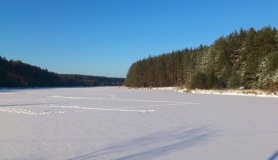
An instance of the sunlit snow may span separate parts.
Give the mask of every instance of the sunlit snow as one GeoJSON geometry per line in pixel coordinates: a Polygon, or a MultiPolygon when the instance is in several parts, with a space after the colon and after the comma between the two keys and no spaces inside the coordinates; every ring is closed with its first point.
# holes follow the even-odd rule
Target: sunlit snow
{"type": "Polygon", "coordinates": [[[171,91],[139,89],[131,89],[115,87],[98,87],[94,88],[26,89],[0,89],[0,159],[70,159],[74,160],[89,159],[111,160],[116,159],[192,159],[231,159],[244,160],[249,159],[256,160],[277,158],[278,153],[278,98],[237,96],[225,95],[180,93],[171,91]]]}

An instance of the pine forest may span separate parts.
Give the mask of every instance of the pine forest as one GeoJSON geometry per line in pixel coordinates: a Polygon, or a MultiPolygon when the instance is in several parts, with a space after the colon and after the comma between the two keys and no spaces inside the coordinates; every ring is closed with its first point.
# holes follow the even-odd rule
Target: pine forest
{"type": "Polygon", "coordinates": [[[25,88],[30,87],[73,87],[86,86],[84,87],[91,86],[118,86],[123,84],[125,78],[114,78],[95,76],[91,76],[72,74],[59,74],[52,72],[50,72],[46,69],[42,69],[39,67],[27,64],[20,61],[8,60],[0,56],[0,87],[21,87],[25,88]]]}
{"type": "Polygon", "coordinates": [[[223,36],[217,39],[212,45],[208,46],[201,45],[197,48],[187,48],[180,50],[173,51],[172,53],[165,53],[158,56],[151,56],[133,63],[129,69],[124,85],[130,87],[155,87],[176,86],[194,89],[213,89],[236,88],[255,89],[274,90],[278,90],[278,34],[277,29],[269,26],[258,30],[251,28],[247,30],[243,29],[233,32],[227,36],[223,36]]]}

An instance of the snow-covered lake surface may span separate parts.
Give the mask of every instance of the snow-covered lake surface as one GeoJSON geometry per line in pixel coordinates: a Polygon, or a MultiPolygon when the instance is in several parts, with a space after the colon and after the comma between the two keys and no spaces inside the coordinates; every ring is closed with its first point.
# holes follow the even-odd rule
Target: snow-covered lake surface
{"type": "Polygon", "coordinates": [[[69,159],[73,160],[92,159],[108,160],[117,159],[128,160],[155,159],[164,160],[183,159],[198,160],[202,159],[249,160],[259,160],[278,159],[278,98],[214,95],[181,93],[170,91],[120,88],[116,87],[97,87],[95,88],[76,88],[42,89],[0,90],[0,159],[14,159],[18,160],[35,159],[69,159]]]}

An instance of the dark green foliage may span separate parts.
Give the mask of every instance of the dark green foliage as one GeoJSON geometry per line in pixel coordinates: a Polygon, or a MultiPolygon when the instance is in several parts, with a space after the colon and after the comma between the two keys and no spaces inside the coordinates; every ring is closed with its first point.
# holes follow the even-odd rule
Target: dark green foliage
{"type": "Polygon", "coordinates": [[[278,88],[278,33],[276,28],[266,27],[256,31],[253,27],[248,30],[241,29],[239,32],[236,31],[225,37],[223,36],[218,39],[210,46],[200,46],[194,49],[186,49],[174,51],[170,53],[137,61],[130,67],[124,85],[133,87],[168,86],[184,86],[195,89],[196,88],[237,88],[243,86],[246,88],[260,88],[267,89],[270,85],[273,88],[278,88]]]}
{"type": "Polygon", "coordinates": [[[213,70],[211,70],[207,72],[205,76],[206,78],[205,84],[204,88],[219,88],[224,87],[226,86],[222,86],[221,82],[219,81],[215,74],[213,70]]]}
{"type": "Polygon", "coordinates": [[[234,72],[233,72],[229,79],[228,84],[229,87],[232,88],[239,88],[241,85],[240,79],[240,75],[238,73],[234,72]]]}
{"type": "Polygon", "coordinates": [[[190,84],[190,88],[194,88],[192,89],[198,88],[202,89],[207,88],[206,86],[207,78],[205,74],[201,72],[197,71],[199,72],[194,73],[191,78],[190,84]]]}
{"type": "Polygon", "coordinates": [[[194,89],[199,88],[197,89],[202,89],[217,88],[221,87],[221,85],[217,78],[212,70],[205,73],[198,71],[197,72],[193,74],[190,80],[190,88],[194,89]]]}
{"type": "Polygon", "coordinates": [[[116,86],[120,85],[124,82],[124,78],[117,78],[99,77],[95,76],[73,75],[64,75],[51,72],[45,69],[42,69],[38,67],[23,63],[20,61],[15,61],[11,60],[9,61],[4,58],[0,57],[0,87],[63,87],[86,86],[116,86]]]}
{"type": "Polygon", "coordinates": [[[278,69],[278,51],[274,51],[276,52],[273,52],[267,55],[267,71],[271,72],[274,71],[278,69]]]}

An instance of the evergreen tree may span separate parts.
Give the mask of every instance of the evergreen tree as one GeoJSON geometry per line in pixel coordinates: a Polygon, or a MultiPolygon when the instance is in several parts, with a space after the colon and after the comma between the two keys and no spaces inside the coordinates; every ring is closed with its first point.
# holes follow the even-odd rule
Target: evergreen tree
{"type": "Polygon", "coordinates": [[[240,29],[239,32],[235,31],[227,36],[223,36],[218,39],[209,47],[200,45],[198,48],[192,49],[193,48],[174,51],[170,53],[162,54],[161,56],[151,57],[139,61],[132,65],[128,72],[125,84],[132,87],[167,86],[182,86],[184,85],[189,88],[235,88],[243,86],[247,88],[261,88],[266,89],[271,86],[277,89],[278,83],[278,68],[277,64],[278,42],[278,34],[276,28],[266,27],[256,31],[253,27],[248,30],[240,29]],[[135,79],[136,83],[131,83],[131,79],[135,79]]]}

